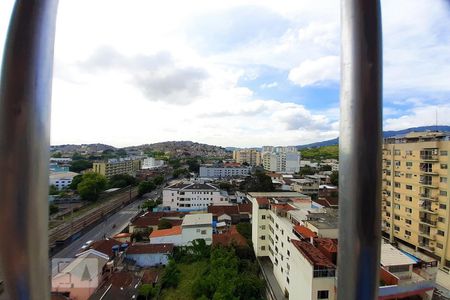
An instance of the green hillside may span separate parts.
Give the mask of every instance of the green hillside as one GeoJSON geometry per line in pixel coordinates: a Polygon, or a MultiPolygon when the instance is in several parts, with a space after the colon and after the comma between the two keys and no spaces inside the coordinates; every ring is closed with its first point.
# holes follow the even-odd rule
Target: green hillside
{"type": "Polygon", "coordinates": [[[311,148],[303,149],[299,152],[301,152],[301,159],[304,160],[317,160],[315,161],[326,159],[338,159],[339,153],[339,146],[337,145],[334,145],[330,146],[326,146],[314,148],[311,148]]]}

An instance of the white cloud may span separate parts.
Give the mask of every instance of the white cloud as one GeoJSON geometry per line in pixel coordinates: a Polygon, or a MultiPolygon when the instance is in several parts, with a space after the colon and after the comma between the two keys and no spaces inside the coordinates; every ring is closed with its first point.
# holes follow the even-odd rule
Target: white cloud
{"type": "Polygon", "coordinates": [[[339,80],[339,57],[335,56],[325,56],[315,60],[306,60],[297,67],[292,69],[289,73],[289,79],[293,82],[303,87],[309,85],[313,85],[329,81],[335,81],[339,80]]]}
{"type": "Polygon", "coordinates": [[[404,112],[401,116],[394,118],[389,118],[384,121],[384,130],[397,130],[421,126],[427,126],[436,124],[436,122],[440,125],[450,125],[450,104],[444,104],[442,105],[427,105],[416,107],[404,112]]]}
{"type": "Polygon", "coordinates": [[[278,83],[276,82],[272,82],[270,83],[265,83],[259,86],[263,89],[272,88],[279,86],[278,85],[278,83]]]}

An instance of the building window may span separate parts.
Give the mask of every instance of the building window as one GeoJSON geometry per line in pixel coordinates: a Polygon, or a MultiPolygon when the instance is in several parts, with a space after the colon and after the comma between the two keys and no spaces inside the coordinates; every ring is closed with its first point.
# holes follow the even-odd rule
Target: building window
{"type": "Polygon", "coordinates": [[[265,215],[261,215],[261,219],[264,219],[262,220],[266,219],[266,216],[265,215]]]}
{"type": "Polygon", "coordinates": [[[394,197],[397,199],[400,199],[400,194],[398,193],[394,193],[394,197]]]}
{"type": "Polygon", "coordinates": [[[261,240],[265,240],[265,235],[262,235],[261,238],[261,240]]]}
{"type": "Polygon", "coordinates": [[[447,156],[448,155],[448,151],[446,151],[442,150],[441,152],[440,150],[440,155],[443,156],[447,156]]]}
{"type": "Polygon", "coordinates": [[[441,204],[443,203],[439,204],[439,208],[445,210],[446,208],[446,204],[441,204]]]}
{"type": "Polygon", "coordinates": [[[409,161],[407,161],[406,164],[407,167],[412,167],[413,165],[413,163],[409,161]]]}
{"type": "Polygon", "coordinates": [[[400,220],[400,216],[398,215],[394,215],[394,219],[396,220],[400,220]]]}
{"type": "Polygon", "coordinates": [[[407,236],[411,236],[411,232],[407,230],[405,230],[405,235],[407,236]]]}
{"type": "Polygon", "coordinates": [[[396,209],[400,209],[400,205],[399,204],[395,204],[394,207],[396,209]]]}
{"type": "Polygon", "coordinates": [[[390,212],[386,212],[386,216],[389,217],[391,216],[390,212]]]}
{"type": "Polygon", "coordinates": [[[394,155],[401,155],[401,151],[399,150],[394,150],[394,155]]]}
{"type": "Polygon", "coordinates": [[[405,153],[407,155],[412,155],[412,150],[406,150],[405,153]]]}
{"type": "Polygon", "coordinates": [[[447,177],[440,177],[440,182],[443,183],[447,183],[447,177]]]}
{"type": "Polygon", "coordinates": [[[261,250],[264,251],[265,250],[265,246],[261,246],[261,250]]]}
{"type": "Polygon", "coordinates": [[[202,230],[201,233],[202,235],[206,235],[207,234],[207,230],[202,230]]]}
{"type": "Polygon", "coordinates": [[[413,222],[409,219],[405,219],[405,223],[411,225],[412,223],[413,222]]]}
{"type": "Polygon", "coordinates": [[[286,280],[289,285],[289,279],[290,278],[286,277],[286,280]]]}
{"type": "Polygon", "coordinates": [[[412,174],[410,173],[406,173],[405,177],[411,179],[412,178],[412,174]]]}
{"type": "Polygon", "coordinates": [[[405,211],[408,213],[412,213],[412,209],[407,207],[406,206],[405,211]]]}
{"type": "Polygon", "coordinates": [[[411,202],[412,202],[412,197],[410,196],[405,196],[405,200],[411,202]]]}
{"type": "Polygon", "coordinates": [[[445,191],[441,190],[440,192],[440,196],[447,196],[447,191],[445,191]]]}
{"type": "Polygon", "coordinates": [[[291,251],[287,250],[287,256],[290,256],[290,252],[291,251]]]}
{"type": "Polygon", "coordinates": [[[395,177],[401,177],[401,172],[397,171],[395,171],[394,174],[395,177]]]}
{"type": "Polygon", "coordinates": [[[436,243],[436,247],[440,249],[443,249],[443,244],[439,243],[436,243]]]}
{"type": "Polygon", "coordinates": [[[438,222],[445,223],[445,218],[443,217],[438,217],[438,222]]]}
{"type": "Polygon", "coordinates": [[[398,182],[395,182],[394,185],[396,188],[400,188],[401,186],[402,185],[398,182]]]}
{"type": "Polygon", "coordinates": [[[437,234],[441,236],[445,236],[445,232],[442,230],[437,230],[437,234]]]}
{"type": "Polygon", "coordinates": [[[447,164],[441,164],[440,167],[442,169],[447,169],[447,164]]]}
{"type": "Polygon", "coordinates": [[[394,226],[394,230],[397,231],[401,230],[400,229],[398,226],[394,226]]]}
{"type": "Polygon", "coordinates": [[[261,225],[261,229],[264,230],[266,229],[266,226],[265,225],[261,225]]]}
{"type": "Polygon", "coordinates": [[[400,167],[401,165],[401,161],[395,161],[395,165],[396,167],[400,167]]]}
{"type": "Polygon", "coordinates": [[[406,185],[406,189],[408,190],[412,190],[412,185],[406,185]]]}
{"type": "Polygon", "coordinates": [[[318,291],[317,294],[317,299],[329,299],[329,291],[327,290],[320,290],[322,291],[318,291]]]}

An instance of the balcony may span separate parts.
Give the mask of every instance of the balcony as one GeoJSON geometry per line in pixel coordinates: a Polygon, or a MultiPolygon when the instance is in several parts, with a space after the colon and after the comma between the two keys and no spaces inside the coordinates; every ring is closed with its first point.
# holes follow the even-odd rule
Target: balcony
{"type": "Polygon", "coordinates": [[[431,252],[434,252],[435,248],[432,246],[431,246],[427,243],[419,243],[419,247],[420,247],[431,252]]]}
{"type": "Polygon", "coordinates": [[[438,197],[433,195],[430,193],[421,193],[420,196],[422,200],[437,201],[438,201],[438,197]]]}
{"type": "Polygon", "coordinates": [[[424,237],[430,240],[435,240],[435,236],[436,236],[435,234],[431,234],[430,231],[427,231],[419,230],[419,235],[424,237]]]}
{"type": "Polygon", "coordinates": [[[437,225],[437,221],[433,220],[432,220],[429,218],[424,217],[420,217],[420,222],[435,227],[437,225]]]}
{"type": "Polygon", "coordinates": [[[439,159],[439,155],[438,157],[437,151],[430,151],[424,150],[426,151],[421,151],[420,158],[421,160],[426,161],[437,162],[439,159]]]}

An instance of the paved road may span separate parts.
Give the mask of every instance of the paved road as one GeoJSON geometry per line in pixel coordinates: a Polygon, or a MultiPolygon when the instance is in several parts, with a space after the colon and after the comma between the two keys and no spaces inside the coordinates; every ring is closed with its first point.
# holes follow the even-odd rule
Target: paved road
{"type": "MultiPolygon", "coordinates": [[[[121,209],[121,210],[110,216],[103,222],[99,224],[86,233],[56,254],[52,257],[57,258],[70,258],[75,256],[86,242],[90,240],[98,240],[102,239],[105,234],[107,237],[111,237],[116,234],[120,232],[127,226],[129,222],[139,211],[138,206],[141,205],[144,200],[142,199],[136,201],[121,209]],[[112,228],[115,223],[116,227],[112,228]]],[[[161,195],[161,189],[158,189],[150,194],[149,197],[145,197],[144,199],[155,199],[161,195]]]]}

